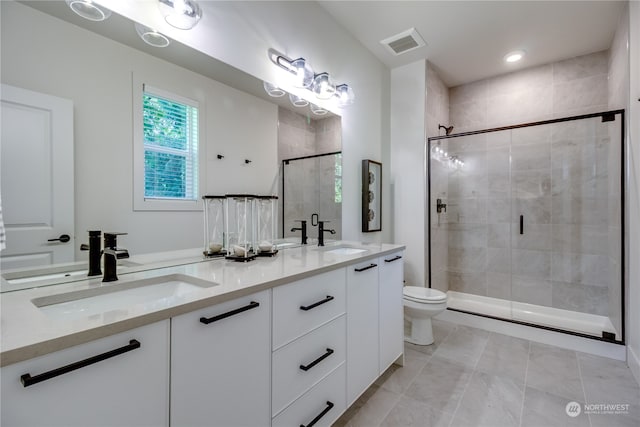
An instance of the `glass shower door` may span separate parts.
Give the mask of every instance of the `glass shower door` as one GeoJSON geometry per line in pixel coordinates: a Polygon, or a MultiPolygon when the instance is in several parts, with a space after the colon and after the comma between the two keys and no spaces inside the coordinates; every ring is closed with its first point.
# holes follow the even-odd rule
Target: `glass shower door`
{"type": "Polygon", "coordinates": [[[326,229],[333,229],[337,233],[325,237],[329,239],[340,239],[342,224],[341,218],[342,186],[341,153],[328,154],[283,161],[283,220],[283,237],[301,236],[299,231],[291,232],[292,228],[300,226],[299,220],[306,220],[309,238],[316,238],[318,233],[312,232],[312,214],[315,222],[315,213],[321,221],[327,221],[326,229]]]}

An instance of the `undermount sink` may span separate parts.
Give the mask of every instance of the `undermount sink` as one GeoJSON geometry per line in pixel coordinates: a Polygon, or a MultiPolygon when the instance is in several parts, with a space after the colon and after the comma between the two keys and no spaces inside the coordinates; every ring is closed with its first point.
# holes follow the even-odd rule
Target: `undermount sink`
{"type": "Polygon", "coordinates": [[[353,255],[363,253],[368,251],[368,249],[357,247],[350,245],[346,245],[340,244],[342,245],[327,246],[321,247],[316,250],[330,254],[341,255],[353,255]]]}
{"type": "Polygon", "coordinates": [[[219,284],[180,274],[172,274],[142,280],[113,283],[93,288],[41,297],[33,299],[32,303],[47,315],[67,319],[86,317],[116,311],[125,315],[128,311],[157,310],[171,307],[185,300],[193,293],[219,284]]]}

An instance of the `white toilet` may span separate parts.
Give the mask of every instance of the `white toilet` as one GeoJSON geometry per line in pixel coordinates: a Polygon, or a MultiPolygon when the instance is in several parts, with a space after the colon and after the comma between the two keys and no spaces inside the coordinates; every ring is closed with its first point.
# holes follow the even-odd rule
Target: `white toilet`
{"type": "Polygon", "coordinates": [[[404,313],[405,319],[411,323],[411,332],[410,336],[405,336],[405,341],[419,345],[429,345],[434,342],[433,335],[431,318],[445,310],[447,306],[447,296],[445,293],[435,289],[415,286],[405,286],[403,289],[403,297],[404,313]]]}

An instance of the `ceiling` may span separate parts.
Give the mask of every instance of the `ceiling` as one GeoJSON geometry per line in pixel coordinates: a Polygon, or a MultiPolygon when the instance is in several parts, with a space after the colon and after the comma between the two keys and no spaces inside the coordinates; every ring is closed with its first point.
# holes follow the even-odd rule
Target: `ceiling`
{"type": "Polygon", "coordinates": [[[382,62],[392,69],[425,58],[432,63],[447,86],[451,87],[520,69],[608,49],[611,45],[625,2],[621,1],[376,1],[328,1],[320,0],[319,4],[382,62]],[[395,56],[379,42],[412,27],[426,40],[427,46],[395,56]],[[503,61],[504,54],[514,50],[525,50],[526,57],[517,63],[508,64],[503,61]]]}

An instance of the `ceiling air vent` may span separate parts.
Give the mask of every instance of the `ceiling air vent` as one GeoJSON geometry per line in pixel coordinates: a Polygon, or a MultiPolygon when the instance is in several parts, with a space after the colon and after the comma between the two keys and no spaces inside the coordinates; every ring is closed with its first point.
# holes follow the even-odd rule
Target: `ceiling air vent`
{"type": "Polygon", "coordinates": [[[399,55],[418,48],[425,46],[425,42],[418,32],[413,27],[407,30],[383,40],[380,43],[384,45],[393,55],[399,55]]]}

